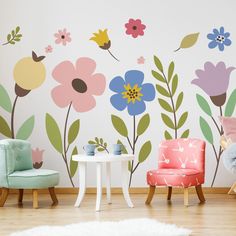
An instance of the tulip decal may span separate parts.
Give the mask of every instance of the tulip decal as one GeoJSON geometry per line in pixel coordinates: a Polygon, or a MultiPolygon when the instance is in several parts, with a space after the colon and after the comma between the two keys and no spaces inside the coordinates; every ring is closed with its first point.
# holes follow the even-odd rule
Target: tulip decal
{"type": "Polygon", "coordinates": [[[91,40],[97,43],[97,44],[101,49],[106,50],[107,50],[112,57],[116,60],[119,61],[111,52],[109,49],[110,49],[111,45],[111,41],[108,36],[107,31],[107,29],[103,30],[103,32],[100,28],[98,32],[99,33],[93,33],[94,36],[89,39],[91,40]]]}

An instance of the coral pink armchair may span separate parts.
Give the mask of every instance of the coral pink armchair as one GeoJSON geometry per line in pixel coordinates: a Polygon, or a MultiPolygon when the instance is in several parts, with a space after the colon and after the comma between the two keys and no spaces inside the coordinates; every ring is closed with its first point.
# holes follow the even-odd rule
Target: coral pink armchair
{"type": "Polygon", "coordinates": [[[168,186],[168,195],[167,199],[170,200],[171,199],[172,187],[184,187],[184,205],[188,205],[188,187],[195,186],[197,193],[200,202],[205,202],[205,199],[202,190],[201,186],[204,182],[205,172],[205,142],[201,140],[197,139],[179,139],[162,141],[159,146],[159,152],[158,169],[147,171],[147,182],[150,187],[148,196],[145,204],[150,204],[155,192],[155,186],[168,186]]]}

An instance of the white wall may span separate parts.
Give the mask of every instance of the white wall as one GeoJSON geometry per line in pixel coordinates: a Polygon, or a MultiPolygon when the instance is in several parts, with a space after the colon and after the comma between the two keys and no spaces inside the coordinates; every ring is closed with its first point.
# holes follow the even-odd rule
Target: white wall
{"type": "MultiPolygon", "coordinates": [[[[69,60],[74,62],[80,57],[84,56],[93,58],[97,63],[96,71],[105,74],[107,84],[103,95],[96,98],[97,106],[92,111],[85,113],[78,113],[73,110],[70,115],[70,121],[81,118],[81,130],[77,141],[79,152],[82,152],[82,146],[90,139],[96,136],[104,138],[110,144],[115,143],[119,136],[113,127],[110,118],[111,114],[119,115],[131,125],[132,118],[125,112],[119,112],[110,105],[110,96],[114,93],[109,90],[108,84],[115,75],[123,76],[126,71],[132,69],[137,69],[145,72],[145,81],[155,85],[156,81],[152,76],[150,70],[154,69],[153,56],[158,54],[166,68],[172,59],[175,63],[177,72],[179,76],[179,90],[183,90],[185,95],[182,109],[190,112],[185,128],[190,127],[191,136],[203,138],[199,125],[199,115],[203,114],[196,101],[195,94],[198,93],[206,97],[205,93],[196,86],[190,84],[195,77],[195,70],[202,68],[206,61],[210,61],[215,64],[220,61],[224,61],[227,66],[235,66],[236,39],[235,18],[235,12],[236,2],[232,0],[223,1],[215,0],[206,1],[202,0],[196,1],[183,0],[177,1],[164,0],[134,1],[111,1],[105,0],[95,1],[89,0],[85,1],[75,0],[62,1],[60,0],[42,1],[29,0],[13,1],[0,0],[1,5],[0,12],[0,39],[1,43],[5,41],[6,36],[10,30],[19,25],[23,35],[22,41],[14,45],[0,46],[0,82],[14,99],[14,90],[13,69],[16,62],[23,57],[30,56],[32,49],[39,54],[45,54],[44,49],[50,43],[54,49],[53,53],[46,55],[45,63],[47,71],[47,77],[44,84],[19,101],[16,110],[16,128],[33,113],[36,117],[34,130],[30,138],[33,148],[45,149],[44,158],[44,167],[59,170],[61,175],[60,186],[70,186],[64,164],[60,155],[54,150],[49,141],[45,129],[45,113],[49,111],[63,128],[66,110],[56,106],[51,97],[51,91],[57,84],[51,75],[53,69],[60,61],[69,60]],[[210,50],[207,45],[209,41],[206,36],[214,28],[218,28],[222,25],[231,35],[232,45],[228,47],[222,52],[216,49],[210,50]],[[119,63],[114,60],[104,51],[98,48],[96,44],[89,39],[94,31],[107,28],[112,42],[112,52],[120,59],[119,63]],[[134,39],[126,34],[124,25],[131,18],[140,18],[147,27],[144,36],[134,39]],[[199,41],[193,47],[174,53],[184,35],[200,31],[199,41]],[[54,33],[66,27],[71,34],[72,42],[65,47],[54,43],[54,33]],[[136,61],[139,56],[144,56],[146,63],[140,66],[136,61]]],[[[162,110],[156,99],[148,103],[146,112],[150,112],[151,122],[149,129],[140,140],[140,144],[149,138],[152,142],[153,149],[149,159],[140,166],[134,175],[133,186],[139,187],[146,186],[146,171],[157,166],[157,152],[158,144],[163,138],[163,132],[166,128],[161,119],[160,114],[162,110]]],[[[206,186],[209,186],[212,180],[216,162],[210,145],[208,143],[206,158],[206,186]]],[[[227,172],[221,162],[214,186],[229,186],[235,181],[236,177],[227,172]]],[[[88,186],[95,186],[95,170],[93,166],[89,166],[88,186]]],[[[120,178],[116,165],[113,169],[113,185],[118,187],[120,178]]],[[[234,71],[231,76],[229,92],[236,88],[236,72],[234,71]]],[[[0,108],[0,114],[9,120],[9,115],[0,108]]],[[[78,181],[76,176],[74,180],[77,186],[78,181]]]]}

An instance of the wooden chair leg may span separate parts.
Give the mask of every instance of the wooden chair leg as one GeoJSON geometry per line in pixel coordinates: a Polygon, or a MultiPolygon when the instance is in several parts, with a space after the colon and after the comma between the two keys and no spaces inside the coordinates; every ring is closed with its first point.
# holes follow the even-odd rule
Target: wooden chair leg
{"type": "Polygon", "coordinates": [[[170,186],[168,186],[168,191],[167,200],[171,200],[172,191],[172,187],[170,186]]]}
{"type": "Polygon", "coordinates": [[[36,209],[38,208],[38,190],[37,189],[33,189],[32,191],[33,197],[33,208],[36,209]]]}
{"type": "Polygon", "coordinates": [[[201,203],[205,202],[205,200],[202,189],[201,185],[196,185],[198,186],[195,186],[196,191],[199,199],[201,203]]]}
{"type": "Polygon", "coordinates": [[[49,187],[51,188],[48,188],[51,198],[53,202],[53,205],[57,205],[58,204],[58,200],[55,193],[55,188],[53,187],[49,187]]]}
{"type": "Polygon", "coordinates": [[[18,202],[20,204],[22,204],[23,199],[23,195],[24,191],[23,189],[19,189],[18,202]]]}
{"type": "Polygon", "coordinates": [[[0,200],[0,207],[3,207],[7,199],[9,193],[9,189],[7,188],[2,188],[2,192],[0,200]]]}
{"type": "Polygon", "coordinates": [[[149,189],[149,191],[145,204],[149,205],[151,202],[153,198],[155,192],[155,188],[157,187],[154,186],[150,186],[149,189]]]}
{"type": "Polygon", "coordinates": [[[187,206],[189,205],[189,197],[188,188],[186,188],[188,187],[184,188],[184,205],[187,206]]]}

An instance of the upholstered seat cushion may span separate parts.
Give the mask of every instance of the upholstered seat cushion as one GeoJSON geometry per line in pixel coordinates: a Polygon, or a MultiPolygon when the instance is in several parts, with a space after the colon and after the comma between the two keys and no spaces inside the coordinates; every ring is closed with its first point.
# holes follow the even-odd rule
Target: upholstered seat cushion
{"type": "Polygon", "coordinates": [[[204,183],[204,174],[201,172],[197,170],[193,169],[177,169],[163,168],[161,169],[151,170],[147,172],[147,183],[152,186],[172,186],[187,187],[199,185],[204,183]]]}
{"type": "Polygon", "coordinates": [[[9,188],[24,189],[39,189],[52,187],[56,186],[59,182],[59,174],[57,171],[44,169],[29,169],[31,170],[17,171],[13,172],[12,174],[8,175],[8,180],[9,188]]]}

